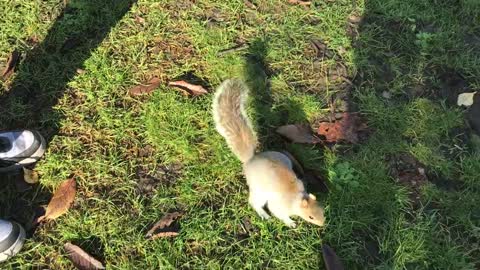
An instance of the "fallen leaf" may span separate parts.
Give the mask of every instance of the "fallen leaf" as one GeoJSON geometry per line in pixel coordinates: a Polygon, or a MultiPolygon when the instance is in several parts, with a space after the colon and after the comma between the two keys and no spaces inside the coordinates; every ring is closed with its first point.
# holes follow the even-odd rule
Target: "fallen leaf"
{"type": "Polygon", "coordinates": [[[67,180],[66,180],[58,187],[48,205],[46,210],[45,215],[41,216],[37,219],[37,223],[43,221],[44,219],[51,220],[55,219],[67,212],[74,200],[76,192],[76,181],[72,178],[67,180]]]}
{"type": "Polygon", "coordinates": [[[7,61],[6,67],[4,69],[2,73],[2,77],[7,78],[12,74],[20,58],[20,53],[18,50],[14,50],[10,55],[7,61]]]}
{"type": "Polygon", "coordinates": [[[179,233],[174,231],[165,231],[163,232],[155,233],[150,237],[152,240],[160,238],[173,237],[178,236],[179,233]]]}
{"type": "Polygon", "coordinates": [[[252,2],[248,0],[244,0],[244,3],[248,8],[253,9],[257,9],[257,7],[252,2]]]}
{"type": "Polygon", "coordinates": [[[475,96],[476,92],[471,92],[469,93],[463,93],[458,95],[457,101],[457,105],[460,106],[464,106],[468,107],[472,105],[474,101],[474,94],[475,96]]]}
{"type": "Polygon", "coordinates": [[[355,14],[351,14],[348,18],[348,22],[355,24],[357,24],[361,22],[362,21],[362,17],[355,14]]]}
{"type": "Polygon", "coordinates": [[[329,270],[343,270],[344,268],[343,264],[340,259],[333,250],[332,248],[325,244],[323,245],[322,246],[322,253],[326,269],[329,270]]]}
{"type": "Polygon", "coordinates": [[[145,23],[145,19],[142,17],[137,15],[136,17],[135,15],[135,22],[136,22],[143,25],[145,23]]]}
{"type": "MultiPolygon", "coordinates": [[[[158,234],[160,233],[154,233],[159,230],[164,229],[169,226],[183,214],[179,212],[174,212],[172,213],[168,213],[164,215],[161,219],[154,224],[150,230],[146,233],[145,237],[148,238],[152,238],[153,240],[153,236],[158,234]]],[[[165,233],[165,231],[162,232],[165,233]]]]}
{"type": "Polygon", "coordinates": [[[311,1],[295,0],[288,0],[288,3],[293,4],[297,4],[303,6],[307,6],[311,5],[311,1]]]}
{"type": "Polygon", "coordinates": [[[311,40],[310,42],[315,51],[317,57],[321,59],[326,58],[330,58],[334,57],[334,53],[330,50],[324,42],[320,40],[311,40]]]}
{"type": "Polygon", "coordinates": [[[30,183],[28,184],[33,184],[38,182],[39,178],[38,173],[36,171],[28,169],[24,167],[23,170],[24,174],[24,178],[25,182],[30,183]]]}
{"type": "Polygon", "coordinates": [[[134,96],[138,96],[151,93],[154,90],[160,85],[161,81],[159,78],[155,77],[154,77],[145,85],[139,85],[134,87],[129,90],[130,95],[134,96]]]}
{"type": "Polygon", "coordinates": [[[187,90],[188,92],[194,96],[202,95],[208,93],[208,91],[200,85],[196,85],[180,80],[182,81],[178,81],[170,82],[167,84],[170,86],[177,87],[183,90],[187,90]]]}
{"type": "Polygon", "coordinates": [[[69,242],[67,242],[64,246],[64,247],[67,252],[67,256],[77,269],[82,270],[90,270],[105,269],[105,268],[102,263],[97,260],[83,250],[79,247],[69,242]]]}
{"type": "Polygon", "coordinates": [[[311,130],[309,126],[303,125],[296,124],[292,125],[287,125],[277,128],[276,132],[281,135],[291,140],[292,142],[297,143],[315,144],[321,142],[321,140],[315,136],[314,135],[311,130]]]}
{"type": "Polygon", "coordinates": [[[345,112],[340,120],[336,120],[335,122],[323,122],[319,124],[317,131],[318,134],[325,137],[325,141],[331,143],[339,142],[341,141],[351,143],[358,143],[359,140],[358,135],[359,131],[365,130],[367,127],[356,113],[351,113],[345,112]]]}

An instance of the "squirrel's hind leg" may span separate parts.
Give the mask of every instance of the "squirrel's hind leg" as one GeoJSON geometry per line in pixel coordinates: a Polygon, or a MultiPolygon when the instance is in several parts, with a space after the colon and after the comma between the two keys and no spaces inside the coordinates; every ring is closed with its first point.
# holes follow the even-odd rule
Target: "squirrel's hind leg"
{"type": "Polygon", "coordinates": [[[267,202],[265,198],[258,193],[250,192],[249,198],[249,202],[252,207],[257,213],[260,216],[264,219],[266,219],[270,218],[270,215],[265,211],[263,207],[265,206],[267,202]]]}

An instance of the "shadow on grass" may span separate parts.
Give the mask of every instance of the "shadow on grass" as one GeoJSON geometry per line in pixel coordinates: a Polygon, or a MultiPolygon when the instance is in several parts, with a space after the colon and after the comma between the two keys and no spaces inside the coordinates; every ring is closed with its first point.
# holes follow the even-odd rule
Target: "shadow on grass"
{"type": "Polygon", "coordinates": [[[286,124],[284,119],[288,119],[288,115],[291,111],[295,113],[295,118],[300,122],[307,122],[307,117],[300,104],[293,100],[286,100],[282,106],[274,107],[274,102],[271,90],[270,79],[276,74],[269,66],[266,58],[268,53],[268,38],[256,38],[250,45],[245,57],[244,75],[246,82],[250,89],[251,99],[254,111],[256,122],[256,127],[258,134],[261,149],[270,150],[276,150],[280,151],[286,149],[286,141],[280,138],[280,136],[275,134],[275,130],[278,126],[286,124]]]}
{"type": "MultiPolygon", "coordinates": [[[[53,24],[44,40],[28,52],[17,69],[15,78],[0,98],[0,129],[37,129],[49,143],[59,130],[59,124],[63,114],[54,108],[58,101],[63,95],[73,77],[77,74],[77,69],[81,69],[85,60],[89,58],[93,50],[103,41],[110,31],[136,1],[132,0],[109,0],[105,1],[83,0],[66,1],[66,6],[53,24]]],[[[28,229],[37,208],[48,201],[50,194],[38,184],[30,187],[23,182],[23,174],[19,172],[0,175],[0,217],[19,221],[28,229]]]]}
{"type": "MultiPolygon", "coordinates": [[[[480,225],[480,219],[470,215],[471,205],[464,200],[460,203],[460,197],[479,198],[478,190],[475,195],[466,183],[460,191],[441,189],[433,178],[423,187],[428,191],[422,192],[422,208],[414,209],[407,195],[416,191],[410,186],[398,187],[389,173],[389,165],[385,158],[393,153],[410,152],[424,163],[428,178],[436,177],[462,179],[462,171],[457,160],[439,148],[440,144],[453,145],[453,139],[446,133],[459,125],[447,115],[448,105],[455,105],[457,95],[478,84],[480,40],[471,37],[480,36],[478,25],[480,2],[472,1],[426,0],[365,0],[364,15],[347,21],[347,31],[352,37],[355,64],[359,74],[355,80],[356,102],[366,114],[370,125],[376,130],[370,141],[355,148],[355,153],[347,153],[345,158],[355,162],[355,168],[363,172],[360,188],[333,195],[331,201],[331,210],[335,218],[324,236],[345,262],[347,269],[391,269],[395,268],[416,269],[472,269],[480,267],[480,251],[476,246],[478,237],[472,228],[480,225]]],[[[462,158],[468,157],[468,153],[461,152],[462,158]]],[[[355,10],[356,14],[360,16],[361,10],[355,10]]]]}

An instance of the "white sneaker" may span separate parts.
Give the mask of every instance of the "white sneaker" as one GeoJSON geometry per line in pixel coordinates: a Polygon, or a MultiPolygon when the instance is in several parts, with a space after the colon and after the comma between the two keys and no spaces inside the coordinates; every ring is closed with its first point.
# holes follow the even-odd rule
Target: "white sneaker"
{"type": "Polygon", "coordinates": [[[6,261],[9,258],[15,255],[19,252],[23,245],[25,240],[25,231],[23,227],[17,223],[4,220],[0,219],[0,262],[6,261]]]}
{"type": "Polygon", "coordinates": [[[45,152],[46,146],[45,140],[37,131],[25,130],[16,130],[12,131],[6,131],[0,132],[0,172],[10,171],[37,162],[45,152]]]}

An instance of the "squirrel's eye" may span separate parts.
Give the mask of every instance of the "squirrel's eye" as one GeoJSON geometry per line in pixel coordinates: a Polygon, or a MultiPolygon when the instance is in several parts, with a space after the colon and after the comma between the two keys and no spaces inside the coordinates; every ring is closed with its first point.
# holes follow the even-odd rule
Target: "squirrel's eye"
{"type": "Polygon", "coordinates": [[[314,219],[314,217],[313,216],[309,216],[310,219],[314,219]]]}

